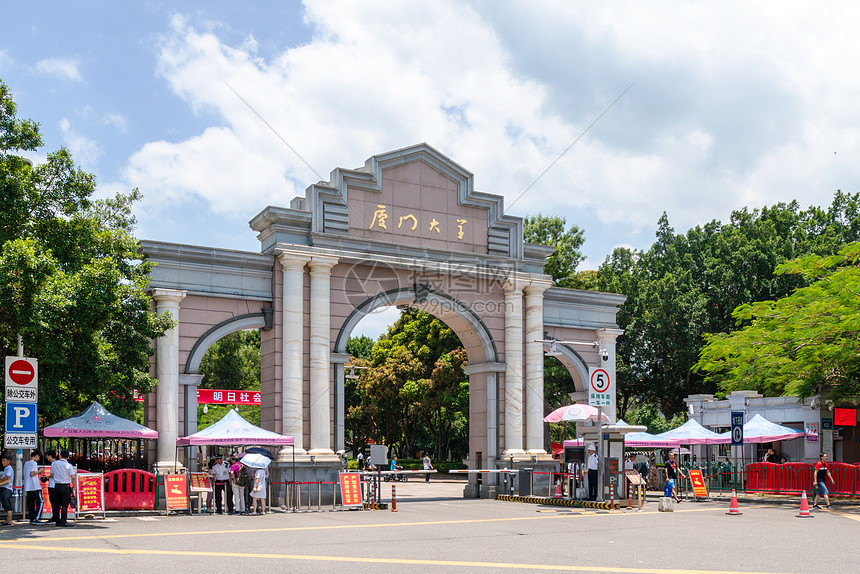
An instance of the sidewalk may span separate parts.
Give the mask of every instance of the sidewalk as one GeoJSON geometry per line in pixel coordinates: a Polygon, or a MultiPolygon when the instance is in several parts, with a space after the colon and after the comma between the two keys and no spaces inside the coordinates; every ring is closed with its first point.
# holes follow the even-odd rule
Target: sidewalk
{"type": "MultiPolygon", "coordinates": [[[[737,492],[737,499],[739,503],[753,503],[799,505],[801,499],[801,495],[787,495],[764,493],[751,493],[737,492]]],[[[830,500],[834,506],[860,506],[860,498],[845,498],[835,497],[831,495],[830,500]]],[[[717,501],[729,503],[731,499],[731,491],[711,491],[709,498],[712,501],[717,501]]],[[[663,491],[646,491],[646,501],[656,501],[664,496],[663,491]]],[[[691,492],[685,492],[681,497],[684,502],[697,500],[693,497],[691,492]]],[[[811,494],[807,493],[809,504],[811,506],[813,502],[813,498],[811,494]]]]}

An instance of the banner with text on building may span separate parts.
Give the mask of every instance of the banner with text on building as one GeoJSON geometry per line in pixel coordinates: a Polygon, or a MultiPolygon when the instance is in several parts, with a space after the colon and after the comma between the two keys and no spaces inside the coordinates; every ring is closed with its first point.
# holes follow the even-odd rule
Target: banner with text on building
{"type": "Polygon", "coordinates": [[[197,388],[197,404],[226,404],[249,405],[261,405],[261,400],[260,391],[227,390],[211,389],[201,389],[197,388]]]}

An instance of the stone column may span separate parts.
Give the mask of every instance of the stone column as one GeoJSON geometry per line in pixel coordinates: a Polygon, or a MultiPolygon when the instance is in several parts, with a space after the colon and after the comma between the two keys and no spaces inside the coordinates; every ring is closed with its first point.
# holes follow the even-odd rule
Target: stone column
{"type": "Polygon", "coordinates": [[[609,373],[610,379],[610,389],[611,403],[608,407],[604,407],[603,411],[613,424],[617,419],[616,414],[617,410],[616,395],[616,341],[617,337],[623,334],[623,330],[617,329],[604,328],[596,330],[599,345],[598,349],[600,366],[609,373]],[[605,349],[609,357],[605,361],[600,357],[605,349]]]}
{"type": "Polygon", "coordinates": [[[326,455],[335,453],[331,448],[331,426],[330,397],[331,375],[330,306],[330,278],[331,270],[338,260],[334,258],[314,256],[308,264],[310,271],[310,413],[311,430],[309,455],[326,455]]]}
{"type": "Polygon", "coordinates": [[[515,281],[506,281],[505,286],[505,396],[505,456],[524,454],[523,445],[523,427],[522,423],[523,407],[523,317],[522,284],[515,281]]]}
{"type": "MultiPolygon", "coordinates": [[[[183,436],[187,436],[198,432],[197,405],[197,389],[202,381],[203,375],[197,374],[184,374],[179,376],[179,384],[183,390],[182,395],[184,399],[184,424],[182,432],[183,436]]],[[[191,446],[184,449],[188,456],[186,460],[186,467],[192,471],[198,471],[197,458],[198,446],[191,446]]]]}
{"type": "Polygon", "coordinates": [[[544,363],[543,342],[538,342],[543,339],[544,316],[543,311],[543,293],[550,286],[550,282],[534,281],[525,288],[525,356],[526,416],[526,451],[531,454],[546,454],[544,447],[544,363]]]}
{"type": "Polygon", "coordinates": [[[156,376],[158,380],[157,397],[157,430],[159,435],[157,440],[156,467],[160,472],[171,471],[179,467],[176,457],[176,441],[178,437],[179,415],[179,332],[178,328],[180,303],[187,293],[183,290],[154,289],[151,297],[156,301],[156,313],[168,312],[176,325],[156,340],[156,376]]]}
{"type": "Polygon", "coordinates": [[[305,455],[303,436],[303,406],[304,300],[304,268],[309,259],[290,254],[280,254],[279,259],[282,266],[283,282],[282,314],[283,324],[282,369],[282,403],[281,414],[283,435],[294,437],[296,454],[305,455]]]}

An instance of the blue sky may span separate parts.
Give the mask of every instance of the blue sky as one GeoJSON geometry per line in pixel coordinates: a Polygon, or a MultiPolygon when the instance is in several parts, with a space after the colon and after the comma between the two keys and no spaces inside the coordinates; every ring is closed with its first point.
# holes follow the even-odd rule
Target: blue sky
{"type": "Polygon", "coordinates": [[[663,210],[678,232],[713,219],[727,220],[732,210],[797,199],[803,205],[828,205],[837,189],[855,193],[860,188],[859,79],[855,73],[860,5],[849,2],[725,2],[445,1],[421,2],[328,0],[301,2],[9,2],[0,25],[0,77],[12,88],[21,116],[40,122],[48,151],[66,145],[83,168],[97,175],[100,195],[140,188],[145,198],[136,211],[140,238],[252,250],[260,246],[246,222],[267,205],[282,205],[337,167],[360,167],[369,156],[425,141],[474,173],[476,190],[504,195],[512,215],[559,214],[586,231],[584,268],[595,268],[618,244],[647,250],[663,210]],[[302,156],[300,160],[236,95],[236,91],[302,156]],[[579,141],[534,185],[535,180],[580,136],[579,141]],[[633,87],[588,130],[590,126],[631,83],[633,87]]]}

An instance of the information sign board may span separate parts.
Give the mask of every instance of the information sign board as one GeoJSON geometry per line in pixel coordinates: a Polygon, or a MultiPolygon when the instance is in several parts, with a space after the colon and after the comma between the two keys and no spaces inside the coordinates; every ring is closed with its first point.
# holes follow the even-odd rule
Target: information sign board
{"type": "Polygon", "coordinates": [[[38,386],[38,361],[34,358],[25,358],[13,356],[5,356],[5,401],[36,402],[38,386]]]}
{"type": "Polygon", "coordinates": [[[37,448],[37,438],[36,433],[7,433],[4,434],[4,448],[27,449],[33,449],[37,448]]]}
{"type": "Polygon", "coordinates": [[[104,511],[104,475],[100,473],[94,474],[86,473],[88,474],[76,474],[77,488],[78,512],[85,512],[104,511]]]}
{"type": "Polygon", "coordinates": [[[688,469],[688,475],[690,479],[694,495],[697,498],[708,498],[708,492],[704,477],[700,469],[688,469]]]}
{"type": "Polygon", "coordinates": [[[168,512],[171,510],[189,510],[188,489],[186,474],[168,474],[164,476],[166,508],[168,512]]]}
{"type": "Polygon", "coordinates": [[[598,407],[611,405],[611,395],[610,391],[611,383],[609,372],[604,369],[600,368],[591,368],[589,372],[589,390],[588,388],[589,405],[598,407]]]}
{"type": "Polygon", "coordinates": [[[205,473],[189,473],[190,492],[208,492],[212,491],[212,485],[209,476],[205,473]]]}
{"type": "Polygon", "coordinates": [[[743,437],[744,412],[737,412],[733,411],[731,414],[731,446],[739,446],[744,444],[743,437]]]}
{"type": "Polygon", "coordinates": [[[339,473],[342,506],[346,507],[359,506],[363,504],[360,482],[360,477],[359,473],[339,473]]]}
{"type": "Polygon", "coordinates": [[[644,485],[646,484],[643,478],[637,471],[633,470],[625,470],[625,475],[630,484],[635,486],[644,485]]]}
{"type": "Polygon", "coordinates": [[[834,411],[834,421],[836,426],[857,426],[857,409],[851,408],[836,408],[834,411]]]}

